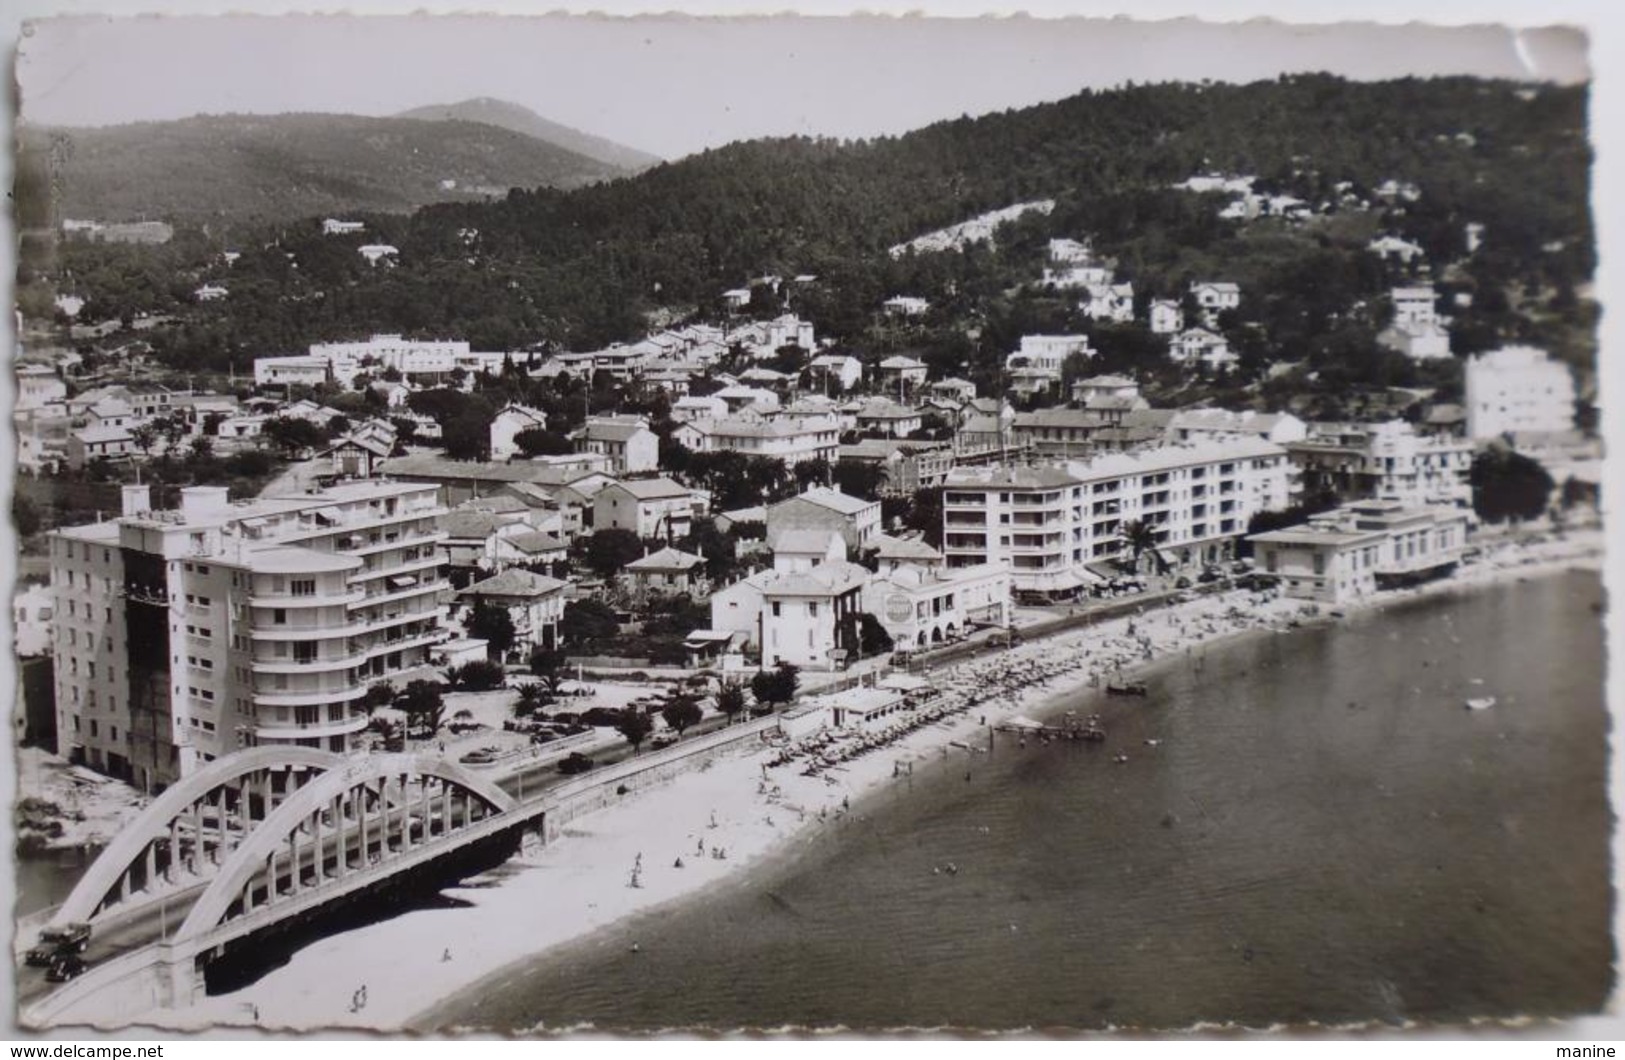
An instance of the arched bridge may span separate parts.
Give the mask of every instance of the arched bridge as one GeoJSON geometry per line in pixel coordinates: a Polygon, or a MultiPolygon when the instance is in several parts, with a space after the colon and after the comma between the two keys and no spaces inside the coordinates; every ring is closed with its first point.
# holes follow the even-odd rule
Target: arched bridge
{"type": "Polygon", "coordinates": [[[36,1006],[43,1015],[72,1008],[78,995],[110,994],[137,1008],[188,1004],[200,992],[202,965],[257,933],[315,916],[326,907],[442,861],[489,849],[498,861],[516,848],[523,827],[544,812],[540,805],[521,807],[495,783],[433,754],[395,754],[348,757],[292,746],[256,748],[224,758],[161,793],[99,856],[51,919],[57,925],[80,921],[92,924],[93,968],[36,1006]],[[144,919],[147,927],[109,954],[94,947],[144,919]],[[160,904],[166,914],[161,926],[151,925],[151,910],[160,904]]]}

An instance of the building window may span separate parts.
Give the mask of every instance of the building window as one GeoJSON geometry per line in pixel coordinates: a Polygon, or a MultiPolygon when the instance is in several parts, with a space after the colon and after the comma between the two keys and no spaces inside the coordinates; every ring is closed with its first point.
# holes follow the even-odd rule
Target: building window
{"type": "Polygon", "coordinates": [[[771,612],[774,617],[781,617],[781,603],[776,601],[771,603],[771,612]]]}
{"type": "Polygon", "coordinates": [[[290,584],[290,594],[295,597],[304,596],[314,596],[316,591],[316,583],[314,579],[293,579],[290,584]]]}
{"type": "Polygon", "coordinates": [[[286,624],[287,618],[286,610],[279,608],[273,610],[273,624],[286,624]]]}

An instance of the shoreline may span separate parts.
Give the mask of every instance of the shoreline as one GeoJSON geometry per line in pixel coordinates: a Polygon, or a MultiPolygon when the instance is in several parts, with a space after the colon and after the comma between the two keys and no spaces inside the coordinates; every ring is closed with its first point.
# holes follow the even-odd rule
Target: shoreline
{"type": "MultiPolygon", "coordinates": [[[[1138,674],[1172,662],[1188,650],[1218,648],[1237,639],[1338,621],[1322,606],[1235,590],[1041,637],[1026,644],[930,671],[942,687],[993,693],[962,713],[925,725],[884,748],[812,778],[783,767],[764,774],[765,748],[736,751],[653,789],[658,799],[638,798],[572,822],[558,841],[442,893],[467,905],[458,908],[415,911],[313,943],[248,987],[175,1012],[149,1013],[146,1020],[180,1028],[256,1025],[267,1030],[364,1029],[430,1034],[456,1032],[440,1014],[468,1007],[486,984],[505,981],[544,960],[567,957],[576,948],[627,944],[638,924],[703,895],[725,894],[783,865],[829,833],[844,815],[865,813],[864,800],[885,789],[905,764],[941,760],[984,727],[1018,714],[1041,717],[1058,713],[1068,698],[1091,690],[1091,675],[1138,674]],[[368,1003],[351,1012],[353,992],[367,985],[368,1003]],[[456,965],[425,976],[422,964],[456,965]],[[634,864],[639,866],[639,883],[629,883],[634,864]]],[[[1604,537],[1599,531],[1495,551],[1447,579],[1389,592],[1338,607],[1344,616],[1373,612],[1424,596],[1448,594],[1576,569],[1600,569],[1604,537]]]]}

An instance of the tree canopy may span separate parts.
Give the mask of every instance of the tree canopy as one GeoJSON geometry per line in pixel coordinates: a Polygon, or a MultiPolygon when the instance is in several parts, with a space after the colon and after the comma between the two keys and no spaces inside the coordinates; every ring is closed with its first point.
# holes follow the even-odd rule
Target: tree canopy
{"type": "Polygon", "coordinates": [[[1513,519],[1524,520],[1536,518],[1545,513],[1555,484],[1553,479],[1539,463],[1504,446],[1492,445],[1475,455],[1470,474],[1474,509],[1485,522],[1498,523],[1513,519]]]}

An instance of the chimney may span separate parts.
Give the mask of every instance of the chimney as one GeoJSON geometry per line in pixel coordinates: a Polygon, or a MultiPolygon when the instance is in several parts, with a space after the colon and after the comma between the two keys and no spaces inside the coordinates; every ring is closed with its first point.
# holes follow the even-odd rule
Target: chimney
{"type": "Polygon", "coordinates": [[[151,485],[127,484],[121,488],[121,514],[125,517],[131,517],[152,510],[151,485]]]}
{"type": "Polygon", "coordinates": [[[189,486],[181,489],[181,514],[186,520],[205,519],[225,514],[229,511],[229,489],[223,486],[189,486]]]}

